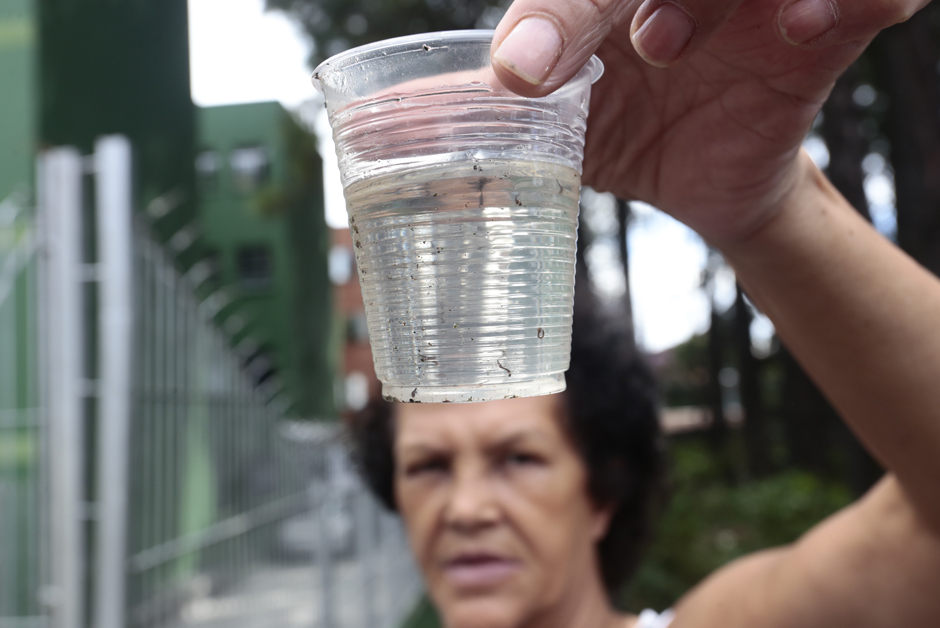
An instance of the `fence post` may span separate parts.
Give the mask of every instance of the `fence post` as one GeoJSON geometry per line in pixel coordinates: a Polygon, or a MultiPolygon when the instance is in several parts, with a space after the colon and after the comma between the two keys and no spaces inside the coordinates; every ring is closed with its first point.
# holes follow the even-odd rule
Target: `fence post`
{"type": "Polygon", "coordinates": [[[357,555],[361,580],[360,584],[361,588],[363,615],[362,628],[372,628],[376,627],[375,600],[376,589],[375,584],[376,546],[374,535],[375,531],[375,509],[371,496],[363,487],[355,493],[355,519],[357,555]]]}
{"type": "Polygon", "coordinates": [[[314,512],[317,531],[315,551],[316,561],[319,573],[320,595],[321,604],[320,625],[324,628],[335,628],[334,599],[331,536],[327,510],[329,506],[330,494],[332,488],[330,475],[328,471],[323,481],[309,483],[308,492],[314,512]]]}
{"type": "Polygon", "coordinates": [[[49,413],[49,481],[49,522],[51,537],[51,580],[53,584],[48,600],[52,607],[53,628],[83,628],[84,616],[85,557],[83,528],[84,518],[84,450],[83,407],[84,397],[83,374],[84,311],[81,287],[82,188],[83,164],[81,155],[73,149],[53,149],[41,156],[38,166],[38,193],[41,240],[45,254],[40,256],[45,310],[41,328],[43,353],[42,384],[45,405],[49,413]]]}
{"type": "Polygon", "coordinates": [[[129,453],[129,423],[131,407],[133,322],[132,183],[130,142],[122,136],[109,136],[98,140],[95,147],[96,203],[95,211],[97,228],[99,297],[98,330],[100,352],[98,445],[97,450],[97,527],[95,570],[96,581],[93,620],[95,628],[123,628],[125,624],[125,600],[127,548],[129,453]]]}

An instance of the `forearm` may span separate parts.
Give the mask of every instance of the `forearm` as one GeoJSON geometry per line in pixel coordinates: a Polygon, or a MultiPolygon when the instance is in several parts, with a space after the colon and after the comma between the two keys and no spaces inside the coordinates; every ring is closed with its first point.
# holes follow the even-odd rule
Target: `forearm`
{"type": "Polygon", "coordinates": [[[774,221],[746,241],[722,248],[754,302],[772,319],[781,338],[874,455],[895,474],[924,520],[940,534],[940,401],[940,281],[883,238],[851,208],[826,179],[805,162],[808,184],[800,187],[774,221]]]}

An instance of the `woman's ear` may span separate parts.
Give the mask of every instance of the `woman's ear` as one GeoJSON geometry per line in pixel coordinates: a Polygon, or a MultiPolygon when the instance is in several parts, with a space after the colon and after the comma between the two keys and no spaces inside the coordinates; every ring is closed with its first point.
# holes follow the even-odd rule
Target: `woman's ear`
{"type": "Polygon", "coordinates": [[[597,543],[606,536],[615,510],[614,504],[601,507],[596,507],[592,516],[591,534],[592,542],[597,543]]]}
{"type": "Polygon", "coordinates": [[[592,493],[596,496],[594,500],[594,513],[592,527],[592,535],[594,542],[598,542],[607,534],[612,519],[623,499],[629,493],[630,479],[624,459],[616,458],[607,460],[604,466],[604,472],[598,475],[598,479],[602,480],[603,484],[595,487],[592,493]]]}

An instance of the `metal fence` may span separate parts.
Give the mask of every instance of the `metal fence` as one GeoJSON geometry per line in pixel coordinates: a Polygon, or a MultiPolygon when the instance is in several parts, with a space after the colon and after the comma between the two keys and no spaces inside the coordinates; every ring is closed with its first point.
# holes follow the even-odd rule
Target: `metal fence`
{"type": "Polygon", "coordinates": [[[41,411],[38,363],[37,270],[36,247],[37,239],[32,210],[25,195],[14,195],[0,202],[0,628],[40,628],[48,625],[47,609],[42,603],[47,577],[45,552],[48,547],[45,525],[44,501],[43,431],[46,415],[41,411]]]}
{"type": "Polygon", "coordinates": [[[90,158],[66,148],[47,152],[39,161],[38,229],[30,212],[0,206],[0,445],[0,628],[247,627],[394,628],[415,603],[421,587],[397,519],[382,511],[350,469],[337,426],[286,421],[278,400],[251,382],[230,339],[214,322],[212,302],[197,299],[193,277],[181,274],[164,248],[153,240],[145,220],[131,210],[131,148],[123,137],[101,139],[90,158]]]}

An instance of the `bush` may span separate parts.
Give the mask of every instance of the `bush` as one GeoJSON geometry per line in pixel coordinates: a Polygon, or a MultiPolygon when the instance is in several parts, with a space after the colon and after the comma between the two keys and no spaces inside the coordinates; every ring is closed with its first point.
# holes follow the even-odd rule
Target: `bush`
{"type": "Polygon", "coordinates": [[[662,610],[673,604],[687,591],[716,569],[737,558],[758,550],[791,543],[822,519],[852,502],[851,492],[844,486],[825,481],[805,472],[789,470],[767,478],[730,486],[723,480],[714,456],[702,443],[683,442],[672,445],[671,499],[657,527],[657,536],[636,576],[620,597],[617,605],[635,611],[650,608],[662,610]]]}

